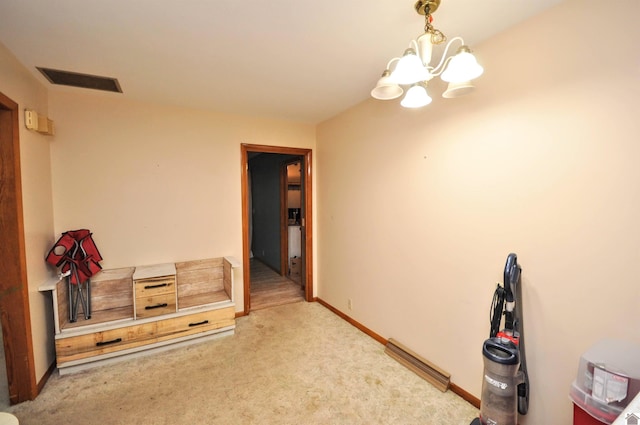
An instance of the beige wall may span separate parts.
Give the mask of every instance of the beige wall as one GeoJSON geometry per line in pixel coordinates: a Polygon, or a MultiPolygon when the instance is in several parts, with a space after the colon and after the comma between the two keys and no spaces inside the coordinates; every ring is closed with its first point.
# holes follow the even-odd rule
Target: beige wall
{"type": "MultiPolygon", "coordinates": [[[[605,11],[594,0],[572,0],[476,48],[486,71],[474,96],[452,101],[438,100],[422,111],[402,110],[396,102],[368,101],[318,127],[317,170],[317,271],[318,295],[383,336],[396,338],[453,374],[453,381],[479,397],[482,365],[480,347],[488,332],[487,316],[491,296],[509,251],[517,252],[522,265],[527,352],[532,382],[531,411],[522,423],[569,423],[571,404],[566,397],[581,353],[600,337],[609,336],[640,340],[637,312],[640,289],[633,269],[640,256],[640,180],[637,108],[640,66],[636,52],[640,34],[632,20],[640,12],[637,0],[609,2],[605,11]],[[348,298],[354,300],[351,312],[346,307],[348,298]]],[[[28,273],[37,379],[54,359],[49,300],[36,289],[50,274],[42,259],[57,235],[65,230],[90,227],[109,268],[226,254],[241,258],[240,142],[315,148],[314,127],[125,101],[116,96],[69,91],[49,94],[49,116],[55,120],[58,133],[53,139],[26,130],[20,117],[23,195],[28,273]]],[[[24,107],[47,113],[47,91],[0,44],[0,91],[24,107]]],[[[241,284],[236,287],[236,302],[242,306],[241,284]]]]}
{"type": "Polygon", "coordinates": [[[454,383],[480,397],[482,367],[481,346],[488,333],[489,307],[496,282],[501,281],[507,253],[516,252],[523,269],[524,315],[529,370],[531,378],[531,410],[521,424],[570,423],[572,406],[567,397],[582,352],[602,337],[618,337],[640,342],[639,318],[640,288],[636,271],[640,256],[640,127],[638,100],[640,93],[639,31],[636,18],[640,13],[640,3],[635,0],[608,2],[604,11],[596,1],[571,0],[475,48],[486,70],[473,96],[456,100],[438,99],[421,111],[403,110],[397,101],[385,102],[370,100],[318,126],[318,266],[319,296],[381,335],[395,338],[451,373],[454,383]],[[347,309],[347,299],[353,299],[353,310],[347,309]]]}
{"type": "MultiPolygon", "coordinates": [[[[56,141],[52,146],[52,168],[56,233],[79,228],[89,228],[104,259],[103,268],[112,268],[222,256],[234,256],[242,261],[241,180],[241,143],[310,148],[315,148],[315,128],[310,125],[242,117],[189,109],[126,101],[118,94],[51,92],[50,107],[56,120],[57,132],[56,141]]],[[[242,271],[237,271],[235,293],[236,307],[239,312],[243,307],[242,271]]]]}
{"type": "Polygon", "coordinates": [[[45,88],[30,75],[27,71],[0,42],[0,91],[19,105],[19,129],[22,182],[23,211],[28,284],[36,379],[40,380],[54,359],[53,334],[53,326],[51,320],[51,300],[38,291],[38,287],[51,276],[52,271],[47,268],[44,258],[54,240],[50,161],[50,146],[54,139],[26,129],[24,125],[24,109],[32,109],[42,114],[47,114],[47,93],[45,88]]]}

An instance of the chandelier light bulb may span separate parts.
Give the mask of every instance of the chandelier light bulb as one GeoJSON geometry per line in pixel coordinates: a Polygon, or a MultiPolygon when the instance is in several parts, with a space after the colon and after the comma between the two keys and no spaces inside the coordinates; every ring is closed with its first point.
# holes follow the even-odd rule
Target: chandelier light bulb
{"type": "Polygon", "coordinates": [[[391,76],[391,80],[397,84],[405,84],[403,85],[413,84],[428,79],[429,75],[427,70],[413,48],[408,48],[405,52],[403,56],[398,62],[391,76]]]}
{"type": "Polygon", "coordinates": [[[448,88],[442,95],[442,97],[447,98],[455,98],[463,96],[473,92],[475,88],[470,81],[466,81],[462,82],[455,82],[457,83],[452,82],[448,84],[448,88]]]}
{"type": "Polygon", "coordinates": [[[408,108],[417,108],[425,106],[431,103],[432,99],[428,94],[426,90],[426,85],[423,83],[419,83],[413,85],[407,92],[405,96],[401,102],[401,106],[408,108]]]}
{"type": "Polygon", "coordinates": [[[451,83],[460,83],[474,79],[480,76],[483,72],[483,68],[478,63],[474,55],[470,51],[467,46],[462,46],[454,57],[450,59],[449,63],[441,77],[443,81],[451,83]]]}
{"type": "Polygon", "coordinates": [[[381,100],[389,100],[394,99],[399,97],[403,94],[404,90],[397,84],[393,82],[390,75],[390,72],[387,68],[383,73],[376,86],[371,92],[371,96],[376,99],[381,100]]]}

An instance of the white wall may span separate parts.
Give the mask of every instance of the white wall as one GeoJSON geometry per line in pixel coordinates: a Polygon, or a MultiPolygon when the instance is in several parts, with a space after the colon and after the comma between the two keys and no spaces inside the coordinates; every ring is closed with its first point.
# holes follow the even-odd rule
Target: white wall
{"type": "Polygon", "coordinates": [[[20,143],[22,198],[29,300],[36,379],[40,380],[55,357],[53,342],[53,326],[50,319],[52,307],[50,299],[38,291],[38,287],[51,276],[52,271],[47,268],[44,258],[54,241],[50,162],[50,146],[54,139],[26,129],[24,125],[24,109],[31,109],[45,115],[47,114],[47,90],[31,76],[4,45],[0,42],[0,91],[19,105],[19,135],[20,143]]]}
{"type": "MultiPolygon", "coordinates": [[[[127,101],[117,94],[105,94],[87,91],[51,92],[50,107],[57,124],[56,142],[52,147],[52,163],[55,227],[56,233],[79,228],[89,228],[104,259],[103,268],[114,268],[230,255],[242,260],[241,179],[241,143],[310,148],[315,148],[315,128],[311,125],[243,117],[160,105],[127,101]]],[[[236,310],[241,311],[243,304],[243,272],[238,270],[235,290],[236,310]]]]}
{"type": "Polygon", "coordinates": [[[593,0],[570,0],[474,48],[486,71],[472,96],[455,100],[439,99],[420,111],[403,110],[397,102],[368,101],[318,126],[318,264],[319,296],[384,337],[393,337],[451,373],[453,382],[480,397],[483,341],[488,335],[489,306],[496,282],[501,281],[507,253],[516,252],[523,269],[524,314],[528,362],[531,381],[531,410],[521,424],[571,423],[572,406],[567,397],[582,352],[602,337],[616,337],[640,341],[639,305],[640,293],[636,267],[640,258],[640,127],[638,100],[640,93],[640,62],[638,54],[640,3],[635,0],[607,2],[606,8],[593,0]],[[353,299],[353,310],[347,310],[348,299],[353,299]]]}

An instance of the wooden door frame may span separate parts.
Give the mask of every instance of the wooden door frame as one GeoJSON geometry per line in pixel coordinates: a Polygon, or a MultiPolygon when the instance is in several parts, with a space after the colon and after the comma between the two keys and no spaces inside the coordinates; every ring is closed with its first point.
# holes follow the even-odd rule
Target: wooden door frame
{"type": "Polygon", "coordinates": [[[313,254],[312,177],[312,150],[308,149],[247,144],[241,144],[241,162],[242,220],[243,258],[244,304],[244,315],[250,314],[250,268],[249,223],[248,180],[248,152],[271,153],[289,155],[295,155],[303,157],[304,167],[304,185],[305,197],[304,201],[305,211],[305,271],[305,299],[309,302],[313,301],[313,254]]]}
{"type": "Polygon", "coordinates": [[[0,149],[0,176],[3,183],[0,187],[0,233],[4,242],[0,245],[0,310],[0,319],[3,335],[10,403],[14,404],[34,399],[38,392],[35,371],[30,315],[24,232],[21,179],[18,104],[0,92],[0,133],[2,137],[0,149]]]}

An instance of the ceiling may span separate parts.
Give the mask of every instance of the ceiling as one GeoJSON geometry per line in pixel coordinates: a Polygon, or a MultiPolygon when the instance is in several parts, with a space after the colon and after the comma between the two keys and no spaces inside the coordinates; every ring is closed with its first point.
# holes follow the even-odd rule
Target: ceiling
{"type": "MultiPolygon", "coordinates": [[[[36,70],[35,66],[117,78],[124,94],[103,94],[137,100],[312,123],[321,122],[366,99],[390,58],[401,55],[411,39],[423,33],[424,18],[415,12],[412,0],[273,0],[267,1],[207,0],[1,0],[0,5],[0,40],[34,76],[51,90],[78,91],[83,89],[52,85],[36,70]]],[[[450,37],[461,35],[471,47],[563,0],[443,0],[434,16],[434,26],[450,37]]]]}

